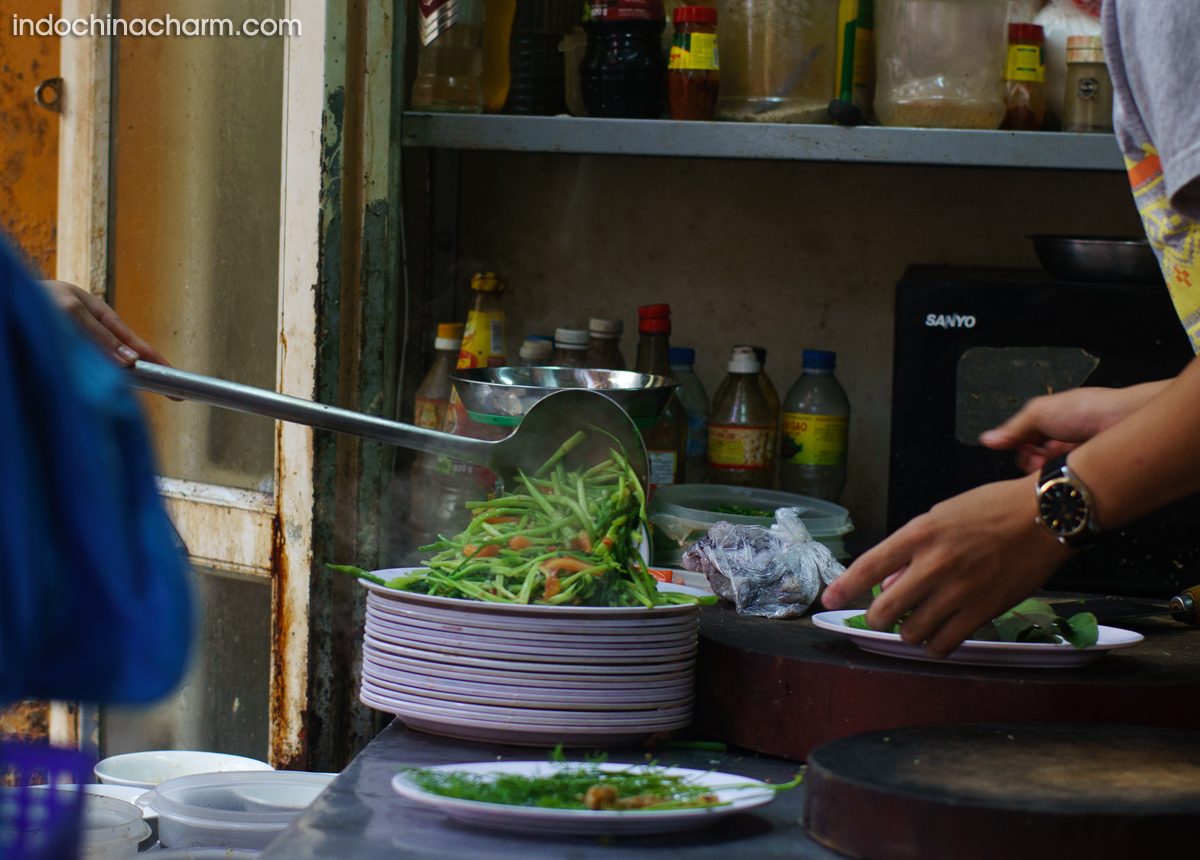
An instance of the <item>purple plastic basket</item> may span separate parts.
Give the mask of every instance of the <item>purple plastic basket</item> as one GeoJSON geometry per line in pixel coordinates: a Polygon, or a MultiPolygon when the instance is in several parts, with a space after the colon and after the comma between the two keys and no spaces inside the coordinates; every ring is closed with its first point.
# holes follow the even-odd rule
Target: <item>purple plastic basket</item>
{"type": "Polygon", "coordinates": [[[8,743],[0,743],[0,775],[3,785],[0,789],[0,859],[5,860],[70,860],[77,857],[84,794],[80,791],[53,790],[33,786],[82,785],[91,781],[92,759],[77,750],[56,748],[43,744],[8,743]]]}

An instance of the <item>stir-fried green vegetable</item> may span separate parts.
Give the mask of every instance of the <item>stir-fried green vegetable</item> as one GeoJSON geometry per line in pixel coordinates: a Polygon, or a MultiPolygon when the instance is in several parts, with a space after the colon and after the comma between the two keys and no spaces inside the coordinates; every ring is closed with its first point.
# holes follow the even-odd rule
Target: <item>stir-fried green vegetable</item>
{"type": "MultiPolygon", "coordinates": [[[[1059,617],[1052,605],[1033,599],[1028,599],[975,631],[969,639],[979,641],[1032,642],[1054,644],[1060,644],[1065,641],[1077,649],[1095,645],[1098,640],[1098,623],[1095,615],[1089,612],[1077,613],[1069,618],[1059,617]]],[[[844,625],[858,629],[872,629],[865,622],[865,613],[844,619],[844,625]]],[[[889,632],[898,633],[900,624],[895,624],[889,632]]]]}
{"type": "MultiPolygon", "coordinates": [[[[718,806],[723,805],[715,791],[743,787],[762,787],[758,783],[715,787],[696,784],[681,776],[667,775],[665,768],[653,766],[633,766],[621,771],[603,770],[597,761],[561,766],[552,773],[540,776],[493,773],[480,774],[461,771],[444,771],[420,768],[406,770],[407,777],[422,790],[442,796],[489,803],[531,807],[625,811],[649,810],[654,811],[718,806]]],[[[776,791],[787,790],[800,784],[802,775],[791,782],[770,787],[776,791]]]]}
{"type": "MultiPolygon", "coordinates": [[[[416,593],[504,603],[604,606],[654,606],[680,603],[715,602],[716,598],[700,598],[678,593],[661,593],[636,549],[642,539],[640,525],[645,517],[645,491],[623,453],[610,447],[608,459],[587,469],[566,472],[561,459],[588,435],[582,431],[569,438],[541,468],[531,476],[521,473],[516,492],[506,493],[492,500],[466,503],[473,516],[470,524],[461,534],[420,549],[437,553],[425,562],[428,569],[379,584],[416,593]]],[[[356,568],[334,567],[344,572],[360,576],[356,568]]]]}

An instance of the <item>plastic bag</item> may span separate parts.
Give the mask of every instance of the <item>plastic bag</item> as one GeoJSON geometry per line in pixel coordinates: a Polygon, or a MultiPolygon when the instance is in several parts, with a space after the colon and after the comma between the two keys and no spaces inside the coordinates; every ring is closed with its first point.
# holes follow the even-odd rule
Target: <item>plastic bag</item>
{"type": "Polygon", "coordinates": [[[1044,28],[1047,102],[1047,110],[1044,128],[1048,130],[1060,130],[1066,87],[1066,40],[1072,36],[1097,36],[1101,34],[1101,26],[1098,19],[1099,3],[1091,4],[1085,0],[1052,0],[1034,19],[1033,23],[1040,25],[1044,28]],[[1096,6],[1094,14],[1083,9],[1090,9],[1092,5],[1096,6]]]}
{"type": "Polygon", "coordinates": [[[776,524],[769,528],[718,522],[709,529],[707,535],[683,553],[683,566],[689,570],[705,573],[712,588],[719,597],[734,603],[739,614],[781,618],[801,615],[817,598],[822,583],[827,584],[844,572],[844,567],[836,561],[827,547],[811,537],[799,517],[799,508],[782,508],[776,511],[776,524]]]}

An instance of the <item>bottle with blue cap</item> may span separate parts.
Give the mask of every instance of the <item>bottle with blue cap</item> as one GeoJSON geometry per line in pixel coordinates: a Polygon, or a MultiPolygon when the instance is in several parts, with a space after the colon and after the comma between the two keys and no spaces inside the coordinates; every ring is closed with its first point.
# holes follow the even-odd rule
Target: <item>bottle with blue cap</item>
{"type": "Polygon", "coordinates": [[[837,502],[845,485],[847,472],[847,446],[850,406],[846,393],[834,376],[836,353],[822,350],[803,350],[803,372],[787,393],[783,401],[781,458],[779,474],[781,490],[837,502]]]}
{"type": "Polygon", "coordinates": [[[707,463],[707,419],[709,408],[708,395],[701,381],[694,371],[695,349],[670,347],[669,354],[671,376],[681,383],[676,393],[685,410],[688,425],[687,448],[685,462],[685,475],[688,483],[702,483],[706,481],[707,463]]]}

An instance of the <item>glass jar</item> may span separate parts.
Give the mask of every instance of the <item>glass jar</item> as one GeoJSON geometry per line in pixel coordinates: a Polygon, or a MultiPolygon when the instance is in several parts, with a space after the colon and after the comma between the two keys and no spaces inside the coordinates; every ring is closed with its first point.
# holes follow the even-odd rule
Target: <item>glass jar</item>
{"type": "Polygon", "coordinates": [[[883,126],[970,129],[998,129],[1006,114],[1003,80],[1006,63],[1007,0],[877,0],[875,14],[877,57],[876,113],[883,126]]]}
{"type": "Polygon", "coordinates": [[[1079,133],[1113,133],[1113,91],[1111,79],[1105,60],[1101,36],[1074,36],[1067,39],[1067,78],[1064,102],[1063,131],[1079,133]]]}
{"type": "Polygon", "coordinates": [[[589,339],[589,331],[563,328],[557,328],[555,336],[555,357],[554,362],[556,366],[567,368],[583,368],[588,366],[586,359],[589,339]]]}
{"type": "Polygon", "coordinates": [[[586,358],[586,366],[590,368],[614,370],[626,370],[626,363],[619,346],[621,336],[623,332],[623,321],[593,318],[589,322],[589,340],[586,358]]]}
{"type": "Polygon", "coordinates": [[[673,11],[675,34],[668,64],[668,94],[670,118],[674,120],[690,120],[713,121],[719,88],[719,61],[716,32],[717,12],[714,8],[699,6],[680,6],[673,11]]]}
{"type": "Polygon", "coordinates": [[[418,28],[417,68],[412,91],[412,108],[416,111],[467,113],[482,113],[484,105],[483,82],[483,36],[484,0],[434,0],[419,4],[418,28]],[[446,15],[448,1],[456,4],[455,15],[446,15]]]}
{"type": "Polygon", "coordinates": [[[666,60],[661,49],[660,37],[665,27],[662,0],[600,0],[591,4],[584,25],[588,40],[580,70],[582,97],[589,117],[658,119],[663,116],[666,98],[666,60]]]}
{"type": "Polygon", "coordinates": [[[1046,111],[1046,69],[1044,57],[1044,31],[1042,26],[1028,23],[1010,23],[1008,30],[1008,55],[1005,76],[1005,87],[1006,115],[1001,125],[1001,129],[1012,130],[1038,131],[1042,129],[1046,111]]]}
{"type": "Polygon", "coordinates": [[[838,0],[719,0],[718,7],[721,24],[718,40],[721,65],[721,82],[716,114],[720,120],[784,123],[829,123],[828,106],[835,93],[838,0]]]}

